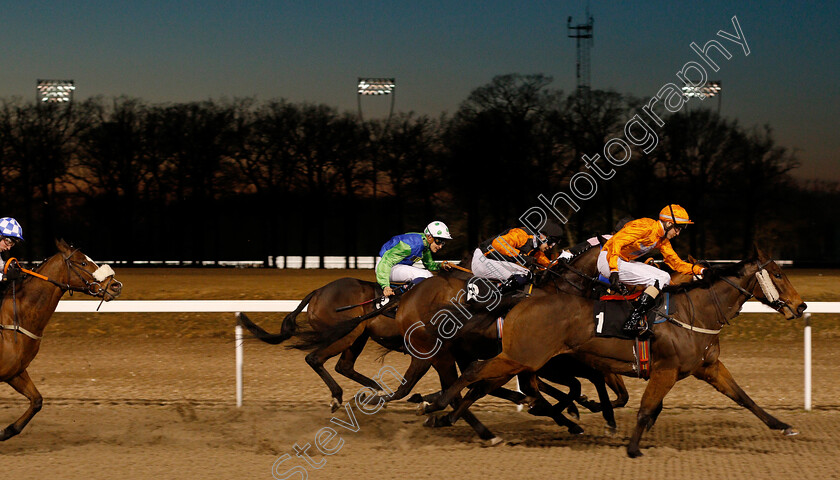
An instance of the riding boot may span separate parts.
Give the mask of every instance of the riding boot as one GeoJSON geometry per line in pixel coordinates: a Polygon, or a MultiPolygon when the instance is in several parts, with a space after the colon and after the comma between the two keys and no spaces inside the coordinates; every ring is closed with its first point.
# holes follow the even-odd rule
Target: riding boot
{"type": "Polygon", "coordinates": [[[530,272],[527,274],[519,274],[513,275],[506,280],[500,285],[499,289],[499,293],[502,295],[519,289],[525,285],[531,280],[532,276],[530,272]]]}
{"type": "Polygon", "coordinates": [[[643,336],[647,337],[652,333],[646,320],[646,314],[654,305],[656,299],[647,292],[643,292],[637,300],[633,307],[633,310],[623,326],[623,332],[629,335],[642,337],[643,336]]]}

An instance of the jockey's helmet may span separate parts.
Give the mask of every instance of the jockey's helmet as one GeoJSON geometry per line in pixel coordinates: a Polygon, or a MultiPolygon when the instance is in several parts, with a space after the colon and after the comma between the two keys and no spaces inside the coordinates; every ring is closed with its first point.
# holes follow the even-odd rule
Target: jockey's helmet
{"type": "Polygon", "coordinates": [[[7,237],[14,238],[20,241],[24,241],[23,236],[22,228],[18,222],[14,218],[10,217],[4,217],[0,219],[0,237],[7,237]]]}
{"type": "Polygon", "coordinates": [[[671,204],[661,209],[659,216],[659,220],[671,222],[675,224],[693,224],[694,222],[690,220],[688,213],[684,208],[676,204],[671,204]]]}
{"type": "Polygon", "coordinates": [[[424,233],[436,239],[440,239],[451,240],[452,238],[450,232],[448,228],[443,222],[439,221],[434,221],[427,225],[424,233]]]}

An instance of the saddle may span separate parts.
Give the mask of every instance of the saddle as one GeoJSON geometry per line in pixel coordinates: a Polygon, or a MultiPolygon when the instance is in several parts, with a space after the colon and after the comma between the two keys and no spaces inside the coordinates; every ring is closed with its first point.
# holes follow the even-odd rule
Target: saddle
{"type": "MultiPolygon", "coordinates": [[[[600,337],[609,337],[625,339],[635,339],[636,337],[625,334],[622,329],[624,322],[628,319],[633,308],[632,302],[641,295],[641,291],[628,295],[602,295],[595,301],[593,314],[595,325],[595,336],[600,337]]],[[[657,315],[657,311],[667,295],[660,295],[657,299],[656,305],[647,313],[646,318],[649,325],[654,325],[657,315]]]]}
{"type": "MultiPolygon", "coordinates": [[[[406,283],[391,284],[391,287],[394,291],[394,295],[390,297],[383,296],[383,292],[381,287],[378,287],[378,292],[379,298],[374,304],[374,309],[378,310],[386,307],[392,302],[398,302],[400,296],[406,292],[416,284],[409,282],[404,282],[406,283]]],[[[395,319],[399,304],[382,313],[382,315],[390,318],[395,319]]]]}
{"type": "Polygon", "coordinates": [[[494,311],[501,305],[520,300],[529,296],[533,288],[533,283],[529,283],[515,290],[500,293],[501,282],[491,279],[479,277],[471,277],[466,284],[466,302],[472,306],[480,306],[484,307],[489,311],[494,311]]]}

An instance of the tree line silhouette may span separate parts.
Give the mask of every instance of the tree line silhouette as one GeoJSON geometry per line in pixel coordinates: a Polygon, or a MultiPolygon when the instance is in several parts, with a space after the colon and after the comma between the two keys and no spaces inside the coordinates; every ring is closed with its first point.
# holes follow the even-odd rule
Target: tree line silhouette
{"type": "MultiPolygon", "coordinates": [[[[548,197],[568,187],[570,176],[584,169],[580,155],[599,153],[609,139],[623,135],[624,124],[638,112],[645,99],[613,91],[591,90],[567,94],[551,87],[547,75],[501,75],[472,91],[453,114],[435,117],[399,112],[390,120],[364,120],[326,105],[272,100],[259,102],[252,98],[152,105],[136,98],[95,98],[67,105],[26,103],[18,99],[4,100],[0,109],[0,194],[3,200],[2,216],[14,216],[23,223],[27,242],[13,253],[31,260],[54,253],[53,238],[65,238],[106,260],[264,260],[273,255],[376,255],[381,244],[394,234],[421,230],[432,218],[446,221],[457,238],[447,246],[445,257],[456,258],[486,237],[517,224],[519,216],[536,204],[539,193],[548,197]]],[[[746,127],[694,101],[677,113],[660,112],[665,125],[656,129],[659,145],[647,153],[634,146],[631,160],[598,185],[598,194],[567,214],[567,243],[572,244],[596,233],[608,233],[619,216],[653,216],[668,202],[683,204],[696,222],[676,243],[678,251],[702,258],[741,258],[756,242],[776,256],[806,261],[840,261],[839,228],[823,216],[840,205],[840,189],[835,182],[796,182],[790,174],[800,165],[793,151],[777,144],[769,127],[746,127]]]]}

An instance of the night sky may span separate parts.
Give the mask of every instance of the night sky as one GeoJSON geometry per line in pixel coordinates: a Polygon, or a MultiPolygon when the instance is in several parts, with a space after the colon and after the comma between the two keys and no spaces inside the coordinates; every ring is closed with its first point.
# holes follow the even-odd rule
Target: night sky
{"type": "MultiPolygon", "coordinates": [[[[206,0],[158,2],[5,2],[0,37],[0,98],[34,99],[37,78],[75,79],[77,99],[125,94],[155,103],[256,96],[259,101],[274,98],[325,104],[353,112],[357,110],[355,86],[358,77],[396,77],[395,109],[436,116],[443,112],[453,113],[472,89],[490,82],[494,75],[542,73],[554,77],[553,87],[569,92],[575,88],[575,43],[567,37],[566,18],[583,24],[586,2],[535,1],[389,2],[366,1],[236,2],[206,0]]],[[[675,74],[686,62],[699,59],[688,45],[718,39],[733,56],[728,60],[714,53],[721,70],[709,77],[722,82],[721,114],[738,119],[744,127],[772,126],[778,143],[797,150],[803,165],[795,176],[840,181],[840,2],[592,2],[588,5],[595,24],[591,77],[593,88],[611,89],[649,99],[666,82],[679,82],[675,74]],[[750,50],[748,57],[739,45],[715,35],[719,30],[734,33],[731,17],[736,15],[750,50]]],[[[383,116],[390,105],[390,97],[363,100],[362,107],[365,118],[383,116]]]]}

